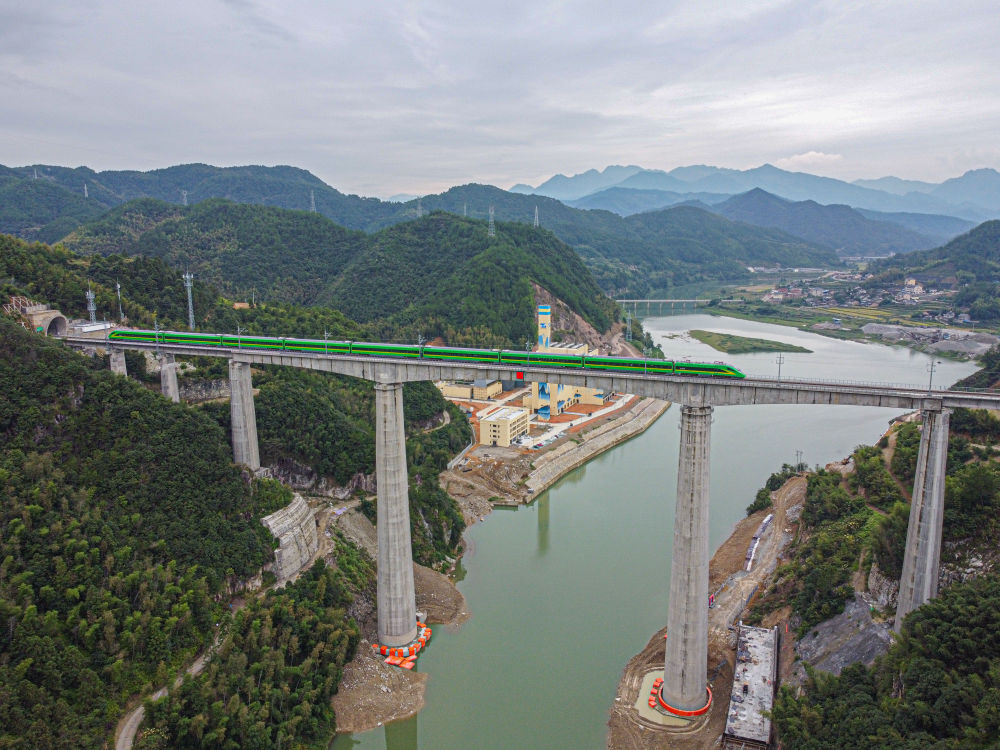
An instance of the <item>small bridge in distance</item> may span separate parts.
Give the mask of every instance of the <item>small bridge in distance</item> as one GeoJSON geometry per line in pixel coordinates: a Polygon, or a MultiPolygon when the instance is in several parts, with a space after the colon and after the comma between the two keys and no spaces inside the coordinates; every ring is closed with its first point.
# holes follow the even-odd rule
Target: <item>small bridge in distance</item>
{"type": "MultiPolygon", "coordinates": [[[[709,304],[715,300],[709,299],[695,299],[666,298],[662,299],[620,299],[614,300],[624,309],[631,309],[632,314],[638,318],[640,306],[644,306],[646,316],[683,313],[687,311],[688,307],[695,308],[709,304]],[[665,310],[665,305],[669,305],[669,309],[665,310]]],[[[717,299],[717,302],[746,302],[738,298],[717,299]]]]}

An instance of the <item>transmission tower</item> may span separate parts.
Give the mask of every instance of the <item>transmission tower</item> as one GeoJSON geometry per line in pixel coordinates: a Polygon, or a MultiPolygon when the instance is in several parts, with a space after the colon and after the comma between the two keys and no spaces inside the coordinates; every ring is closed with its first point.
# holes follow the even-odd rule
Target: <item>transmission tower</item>
{"type": "Polygon", "coordinates": [[[91,324],[96,323],[96,309],[95,294],[90,286],[88,286],[88,290],[85,294],[87,299],[87,308],[91,324]]]}
{"type": "Polygon", "coordinates": [[[417,208],[418,218],[423,216],[422,202],[422,198],[418,198],[418,203],[417,208]]]}
{"type": "Polygon", "coordinates": [[[312,189],[310,192],[310,212],[317,212],[314,192],[312,189]]]}
{"type": "Polygon", "coordinates": [[[38,179],[37,168],[33,168],[33,179],[37,180],[38,179]]]}
{"type": "Polygon", "coordinates": [[[539,213],[537,205],[535,206],[534,215],[534,227],[537,228],[540,226],[539,217],[539,213]]]}
{"type": "Polygon", "coordinates": [[[119,314],[119,320],[121,323],[124,319],[122,308],[121,295],[121,286],[117,279],[116,282],[116,291],[118,300],[119,314]]]}
{"type": "Polygon", "coordinates": [[[85,199],[89,198],[87,184],[88,183],[84,182],[83,187],[83,192],[85,199]]]}
{"type": "Polygon", "coordinates": [[[626,320],[625,321],[625,338],[626,342],[632,342],[632,316],[630,311],[626,310],[625,313],[626,320]]]}
{"type": "Polygon", "coordinates": [[[189,330],[193,331],[195,328],[192,291],[193,279],[193,274],[189,272],[184,272],[183,278],[187,293],[188,307],[188,314],[189,330]]]}
{"type": "Polygon", "coordinates": [[[494,207],[492,204],[489,208],[489,215],[488,236],[493,239],[496,235],[494,216],[494,207]]]}
{"type": "Polygon", "coordinates": [[[467,202],[466,202],[464,203],[463,204],[463,217],[467,217],[467,202]]]}
{"type": "Polygon", "coordinates": [[[188,191],[186,190],[180,190],[181,195],[182,199],[182,205],[187,207],[188,203],[188,191]]]}

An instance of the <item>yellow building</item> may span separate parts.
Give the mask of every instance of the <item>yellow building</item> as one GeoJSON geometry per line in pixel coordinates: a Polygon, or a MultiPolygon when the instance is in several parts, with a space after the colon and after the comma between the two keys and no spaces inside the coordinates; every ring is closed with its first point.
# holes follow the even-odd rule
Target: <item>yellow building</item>
{"type": "Polygon", "coordinates": [[[529,420],[529,412],[525,409],[514,407],[503,407],[479,420],[480,434],[480,444],[487,445],[509,447],[516,438],[528,432],[529,420]]]}
{"type": "MultiPolygon", "coordinates": [[[[525,396],[522,402],[525,407],[537,413],[542,420],[562,413],[567,408],[575,404],[602,405],[608,400],[608,394],[596,389],[579,386],[565,386],[561,384],[548,382],[531,382],[531,395],[525,396]]],[[[590,352],[589,347],[584,343],[551,342],[551,305],[538,305],[538,343],[534,351],[543,352],[587,356],[590,352]]]]}
{"type": "Polygon", "coordinates": [[[437,385],[445,398],[487,400],[494,398],[502,392],[502,384],[497,380],[480,379],[472,382],[446,383],[438,383],[437,385]]]}

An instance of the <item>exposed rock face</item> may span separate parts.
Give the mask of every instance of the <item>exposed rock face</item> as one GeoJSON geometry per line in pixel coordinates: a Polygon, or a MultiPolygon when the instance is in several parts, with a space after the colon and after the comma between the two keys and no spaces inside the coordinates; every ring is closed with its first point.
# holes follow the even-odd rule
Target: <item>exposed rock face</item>
{"type": "Polygon", "coordinates": [[[228,379],[216,379],[210,380],[181,378],[179,384],[180,399],[187,403],[199,403],[211,400],[226,398],[230,398],[231,394],[230,385],[228,379]]]}
{"type": "Polygon", "coordinates": [[[357,491],[373,495],[376,491],[376,482],[374,474],[368,475],[358,472],[343,486],[338,485],[329,478],[319,476],[308,466],[289,458],[281,458],[274,464],[268,467],[273,477],[297,491],[306,491],[311,495],[322,495],[344,501],[357,491]]]}
{"type": "Polygon", "coordinates": [[[533,283],[536,304],[549,304],[552,308],[553,343],[558,339],[588,344],[592,350],[599,349],[602,354],[629,356],[641,356],[641,352],[624,340],[622,323],[614,323],[610,331],[605,334],[599,332],[579,315],[571,310],[565,303],[540,286],[533,283]]]}
{"type": "MultiPolygon", "coordinates": [[[[891,621],[877,623],[872,620],[868,604],[860,594],[855,594],[855,599],[848,602],[843,613],[815,626],[796,646],[796,652],[802,661],[810,664],[818,669],[839,675],[845,666],[858,662],[870,666],[876,657],[886,652],[891,642],[891,621]]],[[[801,665],[796,665],[794,682],[801,684],[805,677],[805,672],[801,665]]]]}
{"type": "Polygon", "coordinates": [[[301,496],[296,494],[291,504],[262,519],[263,523],[279,541],[279,547],[275,552],[274,570],[279,582],[289,579],[310,562],[318,547],[318,539],[316,523],[312,510],[301,496]]]}
{"type": "Polygon", "coordinates": [[[883,610],[896,607],[899,588],[899,581],[885,576],[881,572],[876,561],[872,566],[868,579],[868,588],[874,605],[883,610]]]}

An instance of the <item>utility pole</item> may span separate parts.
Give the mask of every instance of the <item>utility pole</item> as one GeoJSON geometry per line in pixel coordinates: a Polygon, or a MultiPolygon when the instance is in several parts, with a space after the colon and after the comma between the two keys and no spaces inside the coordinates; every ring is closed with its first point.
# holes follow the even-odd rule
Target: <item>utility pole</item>
{"type": "Polygon", "coordinates": [[[242,328],[238,323],[237,326],[238,348],[241,348],[241,337],[242,333],[246,332],[247,328],[242,328]]]}
{"type": "Polygon", "coordinates": [[[778,366],[778,373],[777,378],[780,382],[781,378],[781,369],[782,365],[785,361],[783,355],[779,353],[776,358],[776,362],[778,366]]]}
{"type": "Polygon", "coordinates": [[[328,342],[329,334],[328,330],[324,327],[324,349],[325,353],[328,353],[328,342]]]}
{"type": "Polygon", "coordinates": [[[88,285],[88,289],[85,294],[87,299],[87,308],[89,315],[90,321],[92,324],[96,323],[96,309],[95,294],[92,289],[92,286],[88,285]]]}
{"type": "Polygon", "coordinates": [[[119,322],[123,322],[124,318],[122,309],[121,294],[120,292],[121,286],[118,280],[116,280],[116,291],[118,300],[119,314],[119,322]]]}
{"type": "Polygon", "coordinates": [[[795,450],[796,458],[795,469],[797,473],[799,471],[802,464],[802,456],[803,452],[800,450],[795,450]]]}
{"type": "Polygon", "coordinates": [[[187,293],[189,330],[194,331],[195,327],[195,323],[193,307],[192,287],[193,283],[193,274],[189,272],[185,272],[183,275],[184,282],[187,293]]]}
{"type": "Polygon", "coordinates": [[[630,311],[626,310],[625,313],[625,338],[626,342],[632,342],[632,315],[630,311]]]}
{"type": "Polygon", "coordinates": [[[927,365],[927,369],[929,372],[929,378],[928,391],[932,391],[933,378],[935,370],[937,365],[941,364],[941,361],[937,360],[933,360],[927,365]]]}

